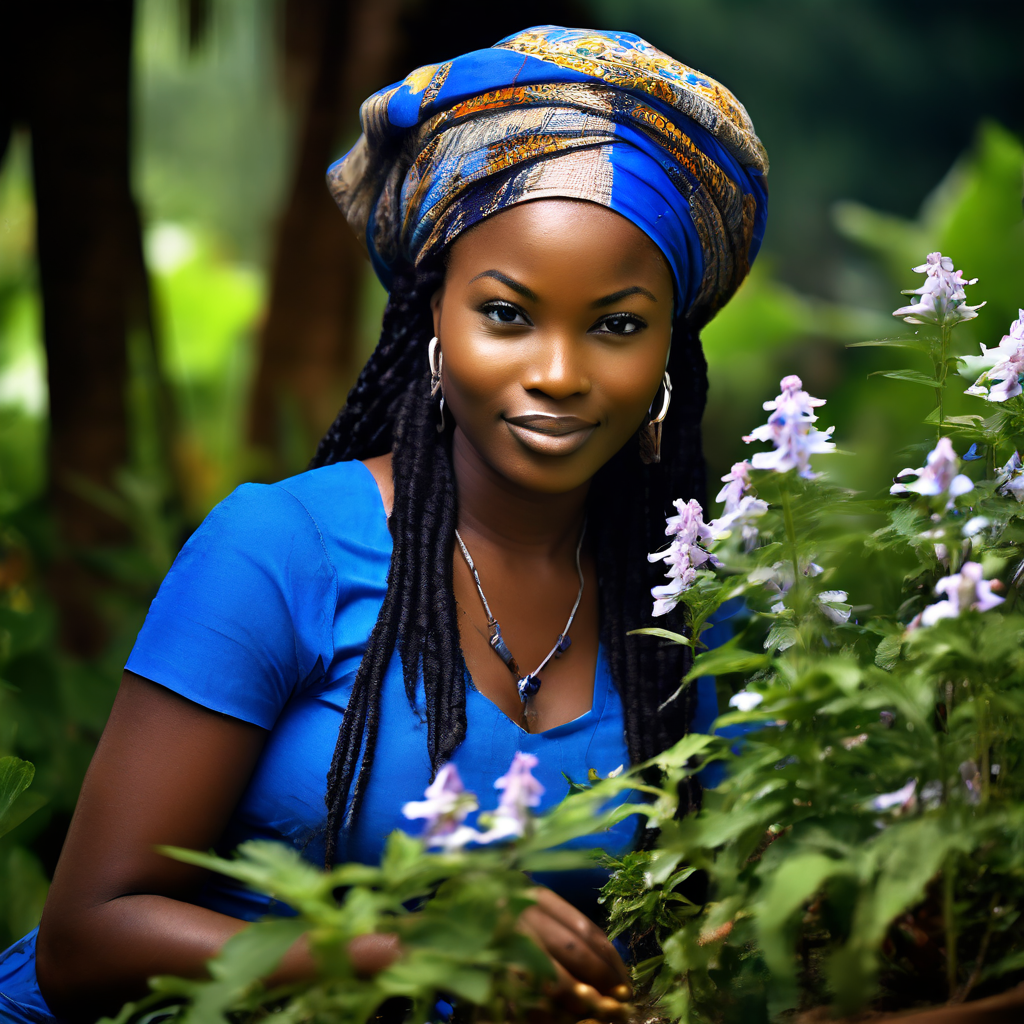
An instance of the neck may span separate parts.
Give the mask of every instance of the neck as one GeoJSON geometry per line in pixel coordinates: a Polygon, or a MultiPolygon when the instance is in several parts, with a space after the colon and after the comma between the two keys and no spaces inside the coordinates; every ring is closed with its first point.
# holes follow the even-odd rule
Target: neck
{"type": "Polygon", "coordinates": [[[558,554],[568,545],[575,549],[584,518],[589,481],[568,492],[552,494],[526,490],[496,472],[480,455],[459,428],[455,428],[452,455],[459,504],[459,529],[463,536],[470,533],[486,541],[528,556],[552,557],[558,554]]]}

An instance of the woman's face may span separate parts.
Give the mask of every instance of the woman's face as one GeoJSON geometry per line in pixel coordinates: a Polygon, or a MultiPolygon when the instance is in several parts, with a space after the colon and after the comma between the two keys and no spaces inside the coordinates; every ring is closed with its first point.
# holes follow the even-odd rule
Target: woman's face
{"type": "Polygon", "coordinates": [[[645,233],[621,215],[593,203],[550,198],[516,205],[481,222],[453,242],[444,284],[432,299],[434,327],[443,355],[443,390],[457,430],[487,465],[514,484],[535,492],[564,493],[582,485],[623,446],[640,425],[658,389],[666,364],[671,336],[673,281],[664,257],[645,233]]]}

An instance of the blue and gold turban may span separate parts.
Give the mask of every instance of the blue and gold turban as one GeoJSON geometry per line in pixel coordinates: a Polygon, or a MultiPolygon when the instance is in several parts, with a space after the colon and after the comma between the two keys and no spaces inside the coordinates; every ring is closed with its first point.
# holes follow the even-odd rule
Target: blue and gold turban
{"type": "Polygon", "coordinates": [[[676,61],[633,34],[544,26],[528,29],[487,48],[413,71],[401,82],[372,95],[360,108],[362,135],[351,151],[328,170],[329,189],[358,236],[364,238],[375,269],[386,288],[398,262],[418,265],[438,255],[460,233],[491,214],[520,202],[552,196],[588,200],[617,211],[641,228],[661,249],[675,277],[679,309],[702,324],[732,295],[748,271],[763,236],[767,205],[767,156],[742,105],[722,85],[676,61]]]}

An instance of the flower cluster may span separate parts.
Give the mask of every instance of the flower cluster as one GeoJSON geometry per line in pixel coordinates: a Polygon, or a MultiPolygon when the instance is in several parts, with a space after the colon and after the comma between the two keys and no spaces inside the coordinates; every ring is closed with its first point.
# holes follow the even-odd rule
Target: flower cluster
{"type": "Polygon", "coordinates": [[[477,809],[479,805],[476,795],[466,790],[455,765],[449,761],[440,769],[435,779],[424,791],[425,800],[407,802],[402,809],[403,816],[411,820],[421,819],[426,823],[422,834],[427,846],[451,851],[461,849],[471,842],[485,844],[524,835],[529,827],[531,809],[539,806],[545,788],[531,773],[538,763],[537,756],[517,751],[507,773],[494,782],[495,788],[502,791],[498,806],[483,823],[488,826],[485,832],[463,823],[468,814],[477,809]]]}
{"type": "Polygon", "coordinates": [[[411,801],[404,804],[402,812],[405,817],[411,820],[421,819],[425,821],[423,836],[428,846],[435,846],[447,849],[458,849],[477,837],[476,831],[463,823],[468,814],[477,809],[478,801],[474,793],[466,791],[456,766],[449,761],[439,770],[435,779],[425,790],[423,801],[411,801]]]}
{"type": "Polygon", "coordinates": [[[964,280],[962,271],[954,269],[952,260],[937,252],[928,255],[925,263],[913,269],[915,273],[925,273],[927,278],[919,289],[907,290],[902,294],[919,296],[916,301],[894,311],[892,315],[914,324],[931,324],[939,326],[951,326],[959,322],[975,318],[984,301],[976,306],[966,306],[965,286],[976,284],[978,279],[964,280]]]}
{"type": "Polygon", "coordinates": [[[763,408],[771,413],[766,424],[760,426],[742,439],[748,443],[755,441],[772,441],[775,451],[755,453],[751,461],[753,468],[785,472],[795,468],[803,478],[812,479],[816,476],[810,469],[811,454],[830,452],[836,447],[830,439],[834,426],[822,432],[813,426],[819,417],[811,410],[826,403],[823,399],[814,398],[802,389],[802,380],[793,374],[780,381],[781,392],[775,400],[764,403],[763,408]]]}
{"type": "Polygon", "coordinates": [[[724,503],[722,515],[708,525],[723,539],[739,529],[746,552],[752,551],[758,537],[757,519],[767,512],[769,504],[753,495],[749,475],[752,463],[746,460],[733,464],[729,473],[720,478],[724,485],[715,500],[724,503]]]}
{"type": "Polygon", "coordinates": [[[679,595],[696,583],[698,569],[707,564],[719,566],[718,560],[704,546],[719,538],[720,534],[713,524],[704,524],[702,506],[694,499],[684,503],[680,498],[673,502],[679,515],[667,518],[665,534],[673,538],[670,545],[666,550],[648,556],[649,562],[664,561],[668,564],[667,574],[670,583],[652,588],[651,593],[655,600],[653,612],[654,616],[664,615],[672,609],[679,595]]]}
{"type": "Polygon", "coordinates": [[[997,347],[989,349],[982,343],[983,358],[996,360],[992,368],[982,373],[975,382],[965,393],[983,398],[992,402],[1002,402],[1022,394],[1021,378],[1024,373],[1024,309],[1020,309],[1018,318],[1010,325],[1009,333],[1004,335],[997,347]]]}
{"type": "Polygon", "coordinates": [[[967,561],[962,565],[959,573],[942,578],[935,585],[936,594],[945,595],[946,599],[925,608],[910,624],[909,629],[932,626],[943,619],[957,617],[966,610],[987,611],[1001,603],[1005,600],[992,592],[993,582],[984,580],[980,563],[967,561]]]}
{"type": "Polygon", "coordinates": [[[917,479],[909,483],[895,482],[890,489],[891,495],[902,495],[911,492],[926,496],[945,496],[947,500],[945,506],[946,511],[953,506],[955,498],[972,490],[974,486],[969,477],[959,473],[960,462],[948,437],[942,437],[926,458],[926,466],[919,468],[905,468],[897,474],[897,482],[907,476],[916,475],[917,479]]]}

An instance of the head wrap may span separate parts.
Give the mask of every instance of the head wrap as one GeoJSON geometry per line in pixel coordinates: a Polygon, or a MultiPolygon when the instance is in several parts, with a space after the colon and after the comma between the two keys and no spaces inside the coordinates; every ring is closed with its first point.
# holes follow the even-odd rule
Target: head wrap
{"type": "Polygon", "coordinates": [[[393,267],[402,260],[416,266],[437,255],[463,231],[488,216],[517,203],[549,196],[592,201],[626,216],[658,245],[674,274],[679,309],[703,323],[732,295],[746,274],[763,237],[767,205],[767,156],[742,105],[720,84],[669,57],[634,34],[540,26],[510,36],[494,46],[412,71],[404,80],[369,97],[360,108],[362,134],[353,149],[327,171],[330,190],[358,236],[363,237],[378,276],[388,288],[393,267]]]}

